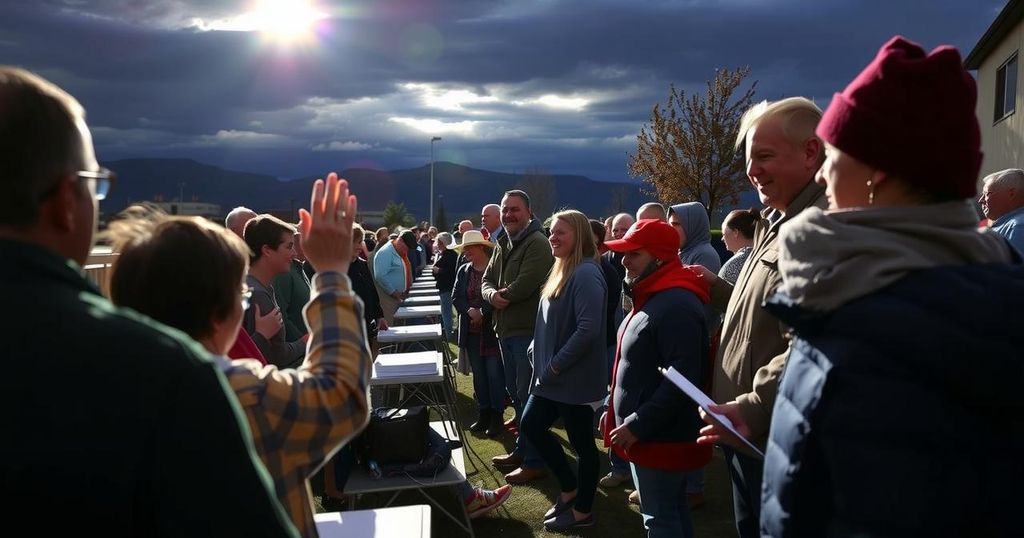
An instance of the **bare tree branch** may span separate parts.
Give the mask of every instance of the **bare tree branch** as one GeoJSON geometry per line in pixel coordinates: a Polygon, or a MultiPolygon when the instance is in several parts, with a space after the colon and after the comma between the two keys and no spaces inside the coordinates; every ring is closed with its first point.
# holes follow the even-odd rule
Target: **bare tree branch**
{"type": "Polygon", "coordinates": [[[725,205],[738,203],[740,193],[749,188],[742,155],[733,148],[742,114],[751,104],[757,82],[755,81],[738,97],[734,95],[751,70],[748,66],[732,70],[724,68],[716,70],[714,79],[707,81],[705,94],[687,96],[671,84],[666,105],[654,104],[650,122],[642,128],[637,138],[637,151],[629,157],[628,172],[643,181],[643,192],[669,204],[691,201],[703,202],[711,218],[725,205]]]}

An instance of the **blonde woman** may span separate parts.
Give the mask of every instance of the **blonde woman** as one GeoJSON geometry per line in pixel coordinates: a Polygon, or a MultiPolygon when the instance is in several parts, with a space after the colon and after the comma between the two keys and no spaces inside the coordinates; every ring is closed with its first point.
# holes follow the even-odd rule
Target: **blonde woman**
{"type": "Polygon", "coordinates": [[[530,396],[524,410],[520,430],[559,480],[561,494],[545,515],[544,525],[547,530],[560,531],[593,525],[592,506],[597,485],[599,468],[598,453],[593,436],[593,413],[607,393],[606,343],[606,283],[597,258],[598,253],[588,218],[578,211],[568,210],[553,215],[549,242],[555,262],[541,293],[532,347],[533,371],[530,396]],[[578,477],[574,474],[558,441],[549,430],[558,417],[563,419],[564,426],[578,459],[578,477]]]}

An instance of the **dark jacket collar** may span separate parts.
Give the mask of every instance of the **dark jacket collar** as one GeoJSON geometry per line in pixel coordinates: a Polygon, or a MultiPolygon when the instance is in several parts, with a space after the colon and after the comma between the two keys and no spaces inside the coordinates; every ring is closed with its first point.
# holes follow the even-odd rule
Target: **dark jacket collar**
{"type": "Polygon", "coordinates": [[[75,261],[65,258],[49,249],[33,243],[9,239],[0,239],[0,259],[5,260],[0,266],[0,274],[29,274],[41,279],[54,280],[77,289],[99,295],[98,289],[88,280],[84,276],[81,268],[75,261]]]}

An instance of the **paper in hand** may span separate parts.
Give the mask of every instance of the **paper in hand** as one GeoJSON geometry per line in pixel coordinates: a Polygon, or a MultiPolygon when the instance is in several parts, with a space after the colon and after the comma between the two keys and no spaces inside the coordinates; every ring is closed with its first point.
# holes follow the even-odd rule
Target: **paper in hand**
{"type": "Polygon", "coordinates": [[[659,369],[661,373],[695,402],[710,416],[733,434],[737,438],[745,444],[748,451],[760,458],[764,457],[763,453],[736,430],[729,418],[724,415],[712,412],[710,408],[714,403],[708,396],[674,368],[673,366],[668,369],[659,369]]]}

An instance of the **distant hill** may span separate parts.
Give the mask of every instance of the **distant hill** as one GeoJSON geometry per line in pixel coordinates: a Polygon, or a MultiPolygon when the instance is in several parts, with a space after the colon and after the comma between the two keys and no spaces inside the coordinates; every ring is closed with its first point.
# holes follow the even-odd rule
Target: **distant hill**
{"type": "MultiPolygon", "coordinates": [[[[227,170],[187,159],[127,159],[103,163],[118,173],[118,183],[109,200],[104,202],[103,211],[115,213],[132,202],[162,198],[166,201],[178,199],[180,189],[186,199],[219,204],[225,212],[238,205],[245,205],[259,212],[294,211],[309,204],[310,186],[316,175],[281,182],[272,176],[227,170]]],[[[503,192],[527,182],[527,192],[552,208],[572,207],[594,217],[609,215],[619,202],[630,212],[649,199],[640,192],[639,184],[595,181],[583,176],[573,175],[524,176],[472,168],[448,162],[435,162],[434,168],[435,212],[442,202],[449,222],[479,213],[485,203],[498,203],[503,192]]],[[[402,203],[418,219],[425,219],[428,214],[430,166],[389,171],[365,169],[347,169],[338,173],[349,181],[360,200],[360,210],[380,211],[391,201],[402,203]]],[[[756,193],[750,192],[752,203],[757,204],[756,193]]],[[[748,200],[741,200],[741,206],[750,206],[748,200]]]]}

